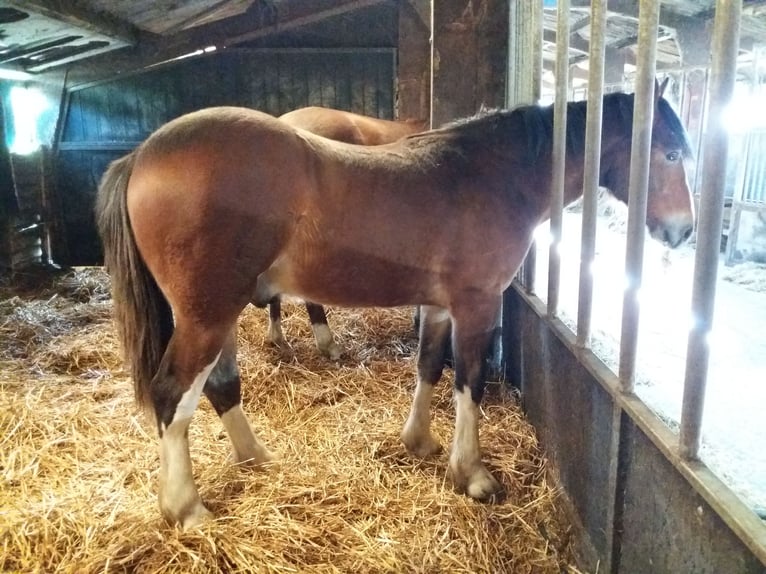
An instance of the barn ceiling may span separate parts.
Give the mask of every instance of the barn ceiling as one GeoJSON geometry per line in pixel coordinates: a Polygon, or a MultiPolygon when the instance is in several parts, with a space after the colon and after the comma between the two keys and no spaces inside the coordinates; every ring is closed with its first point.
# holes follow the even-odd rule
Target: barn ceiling
{"type": "Polygon", "coordinates": [[[177,57],[212,44],[231,46],[254,41],[332,19],[341,21],[345,15],[373,9],[377,6],[396,4],[390,0],[236,0],[0,0],[0,68],[31,73],[47,72],[70,64],[87,65],[93,62],[109,66],[110,59],[120,67],[127,48],[130,57],[146,65],[177,57]]]}
{"type": "MultiPolygon", "coordinates": [[[[13,70],[36,74],[73,66],[80,69],[91,64],[100,68],[123,67],[127,56],[143,66],[179,56],[212,43],[224,46],[244,44],[325,22],[337,20],[352,13],[361,13],[383,5],[394,6],[399,2],[411,2],[422,12],[429,0],[237,0],[0,0],[0,70],[13,70]]],[[[658,60],[659,66],[678,67],[683,54],[678,38],[678,29],[691,23],[703,27],[710,24],[714,15],[715,0],[663,0],[658,60]]],[[[609,6],[607,45],[636,51],[638,2],[631,0],[611,0],[609,6]]],[[[573,64],[586,60],[590,30],[588,2],[574,0],[571,12],[571,60],[573,64]]],[[[743,48],[766,42],[766,0],[745,0],[742,27],[743,48]]],[[[545,0],[544,60],[551,62],[555,57],[555,0],[545,0]]],[[[336,36],[349,33],[349,26],[338,26],[336,36]]]]}

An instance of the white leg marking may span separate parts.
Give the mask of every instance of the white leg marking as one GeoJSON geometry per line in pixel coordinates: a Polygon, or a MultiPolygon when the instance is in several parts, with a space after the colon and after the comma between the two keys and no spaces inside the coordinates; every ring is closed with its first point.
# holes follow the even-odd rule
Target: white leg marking
{"type": "Polygon", "coordinates": [[[340,358],[342,351],[335,341],[332,333],[327,324],[312,324],[312,328],[318,349],[324,355],[335,361],[340,358]]]}
{"type": "Polygon", "coordinates": [[[221,415],[221,421],[232,442],[234,462],[257,466],[263,463],[273,460],[273,456],[258,439],[254,433],[239,403],[221,415]]]}
{"type": "Polygon", "coordinates": [[[286,343],[281,326],[281,321],[277,320],[273,320],[270,318],[267,337],[269,342],[277,346],[285,346],[286,343]]]}
{"type": "Polygon", "coordinates": [[[431,420],[430,409],[434,388],[433,384],[423,382],[418,378],[410,413],[401,434],[401,439],[409,451],[418,456],[425,457],[440,452],[441,446],[431,433],[430,428],[431,420]]]}
{"type": "Polygon", "coordinates": [[[456,420],[454,440],[450,460],[450,468],[456,485],[470,496],[477,499],[487,499],[501,491],[501,486],[492,476],[482,463],[479,442],[478,424],[479,420],[479,409],[472,399],[470,390],[467,386],[461,391],[455,391],[456,413],[456,420]]]}
{"type": "Polygon", "coordinates": [[[183,394],[176,407],[176,411],[172,422],[191,418],[198,405],[204,385],[213,369],[221,356],[221,352],[219,352],[211,363],[203,369],[194,379],[189,389],[183,394]]]}
{"type": "Polygon", "coordinates": [[[199,401],[205,383],[220,357],[220,351],[215,359],[195,377],[189,389],[183,394],[176,407],[176,411],[170,425],[163,429],[160,447],[159,502],[164,516],[172,523],[180,523],[183,528],[195,527],[211,515],[202,503],[193,480],[192,467],[189,449],[187,430],[199,401]]]}

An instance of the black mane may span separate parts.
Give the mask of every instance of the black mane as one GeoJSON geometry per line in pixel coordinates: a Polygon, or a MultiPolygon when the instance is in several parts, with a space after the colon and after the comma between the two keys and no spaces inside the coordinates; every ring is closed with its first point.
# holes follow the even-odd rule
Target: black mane
{"type": "MultiPolygon", "coordinates": [[[[507,143],[509,138],[523,139],[526,143],[526,153],[523,161],[529,165],[534,165],[546,151],[551,149],[553,140],[553,125],[554,109],[552,104],[547,106],[527,105],[508,110],[491,110],[481,112],[475,116],[454,121],[430,133],[450,135],[451,156],[466,156],[482,148],[496,148],[507,143]]],[[[584,152],[585,140],[587,100],[567,103],[567,152],[578,154],[584,152]]],[[[665,99],[660,99],[657,110],[666,129],[662,131],[667,140],[668,134],[672,141],[662,141],[665,146],[681,149],[686,157],[692,157],[692,151],[685,131],[676,113],[665,99]]],[[[604,117],[616,118],[628,139],[632,137],[634,94],[612,93],[604,96],[603,103],[604,117]]],[[[420,138],[428,133],[409,137],[420,138]]]]}

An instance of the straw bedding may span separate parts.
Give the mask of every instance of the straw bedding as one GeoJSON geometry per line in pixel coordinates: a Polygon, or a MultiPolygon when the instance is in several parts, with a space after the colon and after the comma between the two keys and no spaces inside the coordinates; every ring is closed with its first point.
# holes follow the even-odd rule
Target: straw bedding
{"type": "MultiPolygon", "coordinates": [[[[195,475],[203,499],[217,518],[200,529],[184,532],[161,521],[156,499],[158,452],[154,422],[137,411],[110,322],[109,281],[101,269],[77,269],[32,290],[0,290],[0,572],[513,572],[575,572],[569,536],[532,427],[523,418],[515,395],[498,385],[488,391],[481,429],[485,460],[508,492],[501,504],[482,505],[454,492],[446,473],[446,453],[422,461],[409,456],[397,438],[409,409],[414,381],[415,336],[412,331],[411,310],[332,310],[329,320],[346,352],[338,363],[317,356],[304,308],[285,304],[284,330],[294,349],[282,352],[264,343],[267,312],[249,307],[240,319],[239,336],[245,410],[260,437],[280,459],[266,472],[251,472],[228,462],[229,443],[215,414],[204,399],[189,430],[195,475]]],[[[434,432],[447,447],[452,436],[451,371],[447,369],[434,405],[434,432]]]]}

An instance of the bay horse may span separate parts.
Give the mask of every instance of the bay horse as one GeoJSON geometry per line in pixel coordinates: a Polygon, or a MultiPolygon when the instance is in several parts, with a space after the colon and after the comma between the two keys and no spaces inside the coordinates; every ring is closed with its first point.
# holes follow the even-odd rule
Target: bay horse
{"type": "MultiPolygon", "coordinates": [[[[381,146],[364,147],[327,140],[255,110],[230,107],[209,108],[182,116],[161,127],[129,155],[112,163],[103,177],[97,196],[97,218],[112,286],[117,330],[129,363],[138,402],[155,413],[160,445],[159,504],[165,519],[186,528],[199,524],[210,514],[202,502],[193,477],[187,430],[202,394],[210,400],[230,438],[235,461],[259,467],[273,458],[253,431],[241,407],[240,376],[236,360],[236,318],[248,303],[265,306],[279,293],[340,307],[421,305],[420,335],[413,403],[400,438],[412,454],[425,457],[441,450],[430,429],[432,392],[442,373],[444,352],[451,339],[454,361],[455,429],[448,466],[455,488],[478,500],[492,499],[503,489],[482,462],[479,438],[479,406],[485,387],[485,361],[502,298],[533,239],[535,228],[549,217],[553,107],[527,106],[492,112],[381,146]]],[[[680,119],[662,96],[664,85],[656,90],[646,222],[652,236],[675,248],[693,232],[694,212],[683,160],[692,154],[680,119]]],[[[600,183],[623,201],[627,200],[634,98],[632,94],[615,93],[604,96],[600,183]]],[[[571,202],[582,195],[586,102],[568,102],[565,202],[571,202]]]]}
{"type": "MultiPolygon", "coordinates": [[[[429,121],[412,119],[396,121],[366,116],[346,111],[314,106],[310,106],[294,110],[278,117],[279,119],[293,126],[333,140],[365,146],[380,145],[393,142],[405,136],[424,131],[429,128],[429,121]]],[[[325,310],[321,305],[306,301],[305,303],[318,350],[324,355],[335,361],[341,356],[341,349],[337,344],[329,327],[325,310]]],[[[284,347],[286,343],[281,326],[281,303],[278,295],[269,304],[269,317],[268,340],[277,346],[284,347]]]]}

